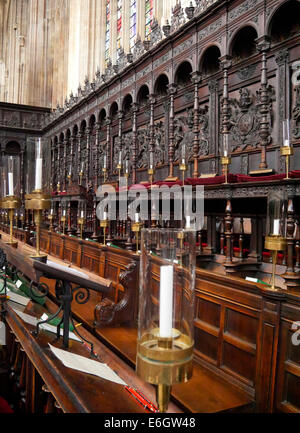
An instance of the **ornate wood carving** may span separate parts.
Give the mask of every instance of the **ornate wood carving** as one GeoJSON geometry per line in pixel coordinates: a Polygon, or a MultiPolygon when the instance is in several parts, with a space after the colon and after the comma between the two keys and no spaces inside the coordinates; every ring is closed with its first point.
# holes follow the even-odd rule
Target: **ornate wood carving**
{"type": "Polygon", "coordinates": [[[101,302],[96,305],[94,312],[94,325],[97,327],[102,327],[110,325],[121,325],[125,323],[131,324],[134,323],[136,311],[137,293],[136,289],[137,285],[138,271],[137,261],[132,261],[124,272],[120,273],[119,278],[119,283],[123,285],[124,289],[124,294],[120,300],[116,303],[110,298],[108,297],[103,298],[101,302]]]}

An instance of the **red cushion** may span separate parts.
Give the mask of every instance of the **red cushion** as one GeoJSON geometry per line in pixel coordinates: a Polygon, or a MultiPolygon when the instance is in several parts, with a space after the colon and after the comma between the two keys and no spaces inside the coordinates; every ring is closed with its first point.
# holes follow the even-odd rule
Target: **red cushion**
{"type": "Polygon", "coordinates": [[[279,174],[264,176],[252,176],[240,174],[237,175],[237,182],[250,182],[269,181],[280,180],[286,177],[284,173],[281,174],[279,174]]]}
{"type": "Polygon", "coordinates": [[[7,402],[1,397],[0,398],[0,413],[13,413],[13,411],[7,402]]]}
{"type": "MultiPolygon", "coordinates": [[[[186,180],[186,184],[195,186],[196,185],[208,185],[223,184],[225,181],[225,177],[226,176],[222,175],[221,176],[217,176],[209,178],[187,178],[186,180]]],[[[233,174],[228,174],[228,183],[235,183],[237,178],[237,176],[233,174]]]]}

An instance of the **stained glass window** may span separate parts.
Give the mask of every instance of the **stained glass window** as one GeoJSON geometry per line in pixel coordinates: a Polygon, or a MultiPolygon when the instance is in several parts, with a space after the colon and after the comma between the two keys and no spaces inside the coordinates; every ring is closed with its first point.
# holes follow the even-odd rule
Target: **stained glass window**
{"type": "Polygon", "coordinates": [[[146,38],[150,35],[151,31],[151,26],[153,18],[153,0],[146,0],[145,5],[145,34],[146,38]]]}
{"type": "Polygon", "coordinates": [[[130,48],[131,50],[134,46],[136,41],[137,27],[136,28],[137,24],[136,22],[137,20],[137,11],[136,0],[130,0],[130,48]]]}
{"type": "Polygon", "coordinates": [[[110,0],[106,0],[106,25],[105,44],[105,61],[107,62],[110,56],[110,28],[111,10],[111,2],[110,0]]]}
{"type": "Polygon", "coordinates": [[[122,14],[123,0],[117,0],[117,58],[119,55],[119,51],[121,47],[122,33],[122,14]]]}

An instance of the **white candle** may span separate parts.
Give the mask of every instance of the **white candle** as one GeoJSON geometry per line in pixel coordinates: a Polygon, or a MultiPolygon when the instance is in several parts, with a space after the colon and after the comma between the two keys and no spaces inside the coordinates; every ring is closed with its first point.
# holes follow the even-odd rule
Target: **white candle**
{"type": "Polygon", "coordinates": [[[126,174],[128,174],[129,170],[129,162],[130,161],[126,160],[125,169],[126,174]]]}
{"type": "Polygon", "coordinates": [[[103,168],[106,169],[106,155],[104,155],[104,159],[103,168]]]}
{"type": "Polygon", "coordinates": [[[273,235],[279,235],[280,221],[279,219],[274,219],[273,230],[273,235]]]}
{"type": "Polygon", "coordinates": [[[186,216],[186,228],[189,229],[190,227],[190,216],[188,216],[190,215],[186,216]]]}
{"type": "Polygon", "coordinates": [[[227,157],[228,155],[227,150],[224,150],[224,157],[227,157]]]}
{"type": "Polygon", "coordinates": [[[119,165],[122,165],[122,152],[120,149],[119,154],[119,165]]]}
{"type": "Polygon", "coordinates": [[[135,222],[138,223],[139,221],[139,213],[135,213],[135,222]]]}
{"type": "Polygon", "coordinates": [[[66,210],[63,210],[63,216],[66,216],[66,210]]]}
{"type": "Polygon", "coordinates": [[[154,163],[153,162],[153,158],[154,160],[153,156],[153,152],[150,152],[150,168],[152,171],[153,167],[154,163]]]}
{"type": "Polygon", "coordinates": [[[284,121],[283,119],[283,142],[284,146],[290,146],[290,123],[289,119],[285,119],[284,121]]]}
{"type": "Polygon", "coordinates": [[[53,208],[51,208],[50,214],[53,215],[53,208]]]}
{"type": "Polygon", "coordinates": [[[84,211],[82,209],[81,214],[81,218],[84,218],[84,211]]]}
{"type": "Polygon", "coordinates": [[[8,182],[9,196],[13,196],[14,194],[14,185],[13,172],[9,172],[8,175],[8,182]]]}
{"type": "Polygon", "coordinates": [[[7,194],[6,181],[6,180],[5,178],[3,181],[3,196],[4,198],[7,194]]]}
{"type": "Polygon", "coordinates": [[[168,338],[172,337],[172,330],[173,308],[173,266],[168,265],[166,266],[161,266],[160,271],[160,302],[159,319],[160,337],[168,338]]]}
{"type": "Polygon", "coordinates": [[[104,220],[107,220],[107,213],[105,210],[103,216],[104,220]]]}
{"type": "Polygon", "coordinates": [[[36,163],[35,180],[35,190],[41,190],[42,188],[42,158],[36,158],[36,163]]]}

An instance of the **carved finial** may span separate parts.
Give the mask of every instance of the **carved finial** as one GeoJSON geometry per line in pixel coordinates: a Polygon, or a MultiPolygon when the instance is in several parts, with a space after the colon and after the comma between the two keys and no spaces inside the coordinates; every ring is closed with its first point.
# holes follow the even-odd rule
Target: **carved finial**
{"type": "Polygon", "coordinates": [[[166,22],[162,29],[163,29],[163,32],[166,38],[167,37],[170,35],[170,31],[171,27],[168,20],[166,20],[166,22]]]}

